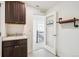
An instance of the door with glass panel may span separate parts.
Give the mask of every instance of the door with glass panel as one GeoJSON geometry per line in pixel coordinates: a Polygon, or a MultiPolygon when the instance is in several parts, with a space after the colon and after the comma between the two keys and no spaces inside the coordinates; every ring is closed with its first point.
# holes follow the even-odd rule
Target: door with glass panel
{"type": "Polygon", "coordinates": [[[56,12],[54,12],[46,16],[46,42],[45,40],[46,44],[45,42],[45,48],[51,52],[56,55],[56,12]]]}

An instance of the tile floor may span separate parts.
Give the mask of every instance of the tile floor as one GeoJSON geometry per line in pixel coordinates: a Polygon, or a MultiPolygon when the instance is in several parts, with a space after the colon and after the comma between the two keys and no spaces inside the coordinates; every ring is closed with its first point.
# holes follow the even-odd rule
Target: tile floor
{"type": "Polygon", "coordinates": [[[39,42],[41,43],[36,43],[33,45],[33,49],[34,51],[44,48],[44,42],[39,42]]]}
{"type": "Polygon", "coordinates": [[[27,56],[29,57],[56,57],[56,56],[47,50],[43,48],[35,51],[34,51],[27,56]]]}

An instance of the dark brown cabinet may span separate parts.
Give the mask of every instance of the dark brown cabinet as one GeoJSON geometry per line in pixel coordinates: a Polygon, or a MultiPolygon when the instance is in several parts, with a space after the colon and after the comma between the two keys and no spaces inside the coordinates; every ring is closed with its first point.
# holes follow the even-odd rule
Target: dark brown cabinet
{"type": "Polygon", "coordinates": [[[2,42],[2,57],[27,57],[27,39],[23,39],[21,40],[17,40],[5,41],[2,42]]]}
{"type": "Polygon", "coordinates": [[[25,17],[26,17],[25,7],[25,3],[18,1],[6,1],[5,4],[5,21],[6,23],[15,24],[25,24],[26,20],[25,22],[26,19],[25,17]]]}
{"type": "Polygon", "coordinates": [[[18,46],[15,46],[14,49],[14,53],[13,51],[14,57],[18,57],[16,56],[21,57],[26,57],[27,53],[25,52],[27,51],[26,46],[22,45],[18,46]]]}
{"type": "Polygon", "coordinates": [[[3,47],[3,50],[2,57],[12,57],[13,55],[13,47],[3,47]],[[5,53],[4,54],[4,52],[5,52],[5,53]]]}

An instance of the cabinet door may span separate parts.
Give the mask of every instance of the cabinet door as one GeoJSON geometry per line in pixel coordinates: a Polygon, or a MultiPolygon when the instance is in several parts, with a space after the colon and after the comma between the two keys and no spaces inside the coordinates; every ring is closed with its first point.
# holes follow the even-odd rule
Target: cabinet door
{"type": "Polygon", "coordinates": [[[8,2],[7,0],[5,3],[5,22],[8,23],[15,23],[16,19],[14,17],[15,13],[14,15],[15,8],[15,6],[14,2],[10,1],[8,2]]]}
{"type": "Polygon", "coordinates": [[[18,18],[19,20],[18,15],[19,11],[18,6],[18,2],[13,1],[15,2],[13,2],[14,6],[14,11],[13,9],[14,15],[13,16],[15,17],[13,17],[15,21],[14,23],[17,24],[18,22],[18,18]]]}
{"type": "Polygon", "coordinates": [[[5,57],[13,57],[13,47],[3,47],[2,50],[2,56],[5,57]]]}
{"type": "Polygon", "coordinates": [[[7,2],[6,0],[5,5],[5,21],[6,23],[10,22],[10,2],[7,2]]]}
{"type": "Polygon", "coordinates": [[[18,3],[19,11],[19,15],[18,15],[19,17],[18,21],[20,22],[18,23],[25,24],[25,4],[21,2],[18,3]]]}
{"type": "Polygon", "coordinates": [[[17,57],[26,57],[27,55],[27,47],[23,45],[19,46],[15,46],[13,51],[14,53],[13,52],[14,55],[12,56],[17,57]]]}
{"type": "Polygon", "coordinates": [[[22,56],[21,54],[22,57],[27,57],[27,45],[21,45],[21,52],[22,56]]]}

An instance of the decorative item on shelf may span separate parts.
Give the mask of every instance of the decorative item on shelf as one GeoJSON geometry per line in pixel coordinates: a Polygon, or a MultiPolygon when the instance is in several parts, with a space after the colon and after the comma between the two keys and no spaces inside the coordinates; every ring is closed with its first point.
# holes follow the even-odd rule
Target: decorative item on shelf
{"type": "Polygon", "coordinates": [[[78,19],[74,17],[73,19],[63,20],[61,19],[63,18],[59,18],[59,22],[56,22],[61,24],[65,23],[69,23],[73,22],[74,23],[74,27],[79,27],[79,25],[76,24],[77,21],[79,21],[79,19],[78,19]]]}
{"type": "Polygon", "coordinates": [[[47,25],[52,25],[53,24],[53,20],[48,20],[47,23],[47,25]]]}

